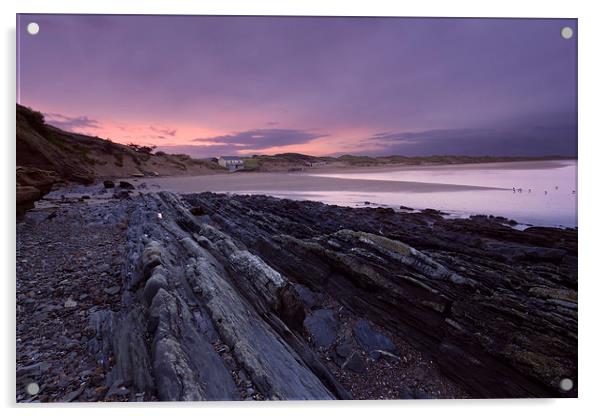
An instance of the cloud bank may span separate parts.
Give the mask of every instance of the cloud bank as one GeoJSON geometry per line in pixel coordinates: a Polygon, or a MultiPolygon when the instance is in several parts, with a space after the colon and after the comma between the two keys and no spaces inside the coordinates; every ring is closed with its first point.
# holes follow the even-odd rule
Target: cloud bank
{"type": "Polygon", "coordinates": [[[236,154],[243,152],[259,151],[275,147],[306,144],[316,139],[329,136],[326,134],[322,134],[304,130],[290,129],[253,129],[225,135],[193,139],[194,142],[206,143],[203,147],[208,151],[229,151],[236,154]]]}
{"type": "Polygon", "coordinates": [[[98,121],[90,118],[86,116],[81,116],[71,117],[56,113],[46,113],[45,116],[46,122],[54,126],[64,130],[71,131],[84,131],[90,129],[97,129],[100,127],[98,121]]]}

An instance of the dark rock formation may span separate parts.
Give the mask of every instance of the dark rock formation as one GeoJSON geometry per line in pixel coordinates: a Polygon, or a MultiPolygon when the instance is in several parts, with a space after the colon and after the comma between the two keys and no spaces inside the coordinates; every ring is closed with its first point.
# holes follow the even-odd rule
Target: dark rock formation
{"type": "Polygon", "coordinates": [[[362,374],[366,373],[366,367],[364,358],[356,351],[351,354],[343,364],[341,368],[352,371],[356,373],[362,374]]]}
{"type": "Polygon", "coordinates": [[[299,284],[295,284],[295,288],[297,292],[300,297],[303,304],[309,310],[313,309],[319,305],[323,301],[325,297],[321,294],[316,293],[312,291],[303,285],[299,284]]]}
{"type": "MultiPolygon", "coordinates": [[[[145,393],[146,397],[156,397],[161,400],[239,400],[244,398],[289,399],[318,399],[351,398],[302,337],[305,310],[297,293],[290,281],[236,241],[210,225],[198,223],[188,209],[172,194],[139,196],[136,200],[121,201],[129,211],[126,235],[128,251],[123,271],[122,313],[100,310],[90,315],[89,327],[93,330],[93,337],[87,346],[99,362],[112,364],[107,380],[107,388],[115,394],[145,393]],[[245,382],[232,374],[245,373],[245,382]],[[130,393],[123,393],[119,386],[124,386],[130,393]]],[[[112,285],[110,291],[107,295],[114,296],[116,291],[112,285]]]]}
{"type": "Polygon", "coordinates": [[[21,214],[32,207],[34,203],[51,190],[53,186],[62,181],[55,172],[31,167],[17,166],[16,171],[16,197],[17,213],[21,214]]]}
{"type": "Polygon", "coordinates": [[[258,196],[230,196],[210,193],[182,196],[162,192],[108,200],[103,203],[72,202],[50,213],[30,212],[18,227],[17,313],[18,401],[24,401],[23,384],[34,379],[41,380],[44,400],[222,400],[477,397],[575,397],[578,389],[562,392],[558,383],[565,377],[577,382],[577,231],[534,227],[520,232],[491,219],[444,220],[439,212],[398,213],[382,208],[347,208],[258,196]],[[50,370],[34,366],[41,356],[50,370]]]}
{"type": "Polygon", "coordinates": [[[121,189],[128,190],[134,190],[135,188],[135,186],[131,183],[127,181],[119,181],[119,186],[121,189]]]}
{"type": "Polygon", "coordinates": [[[475,397],[550,397],[574,396],[577,391],[565,392],[559,388],[560,379],[566,378],[577,379],[577,231],[535,227],[519,231],[503,225],[496,219],[468,219],[444,220],[438,211],[403,214],[381,209],[334,207],[315,202],[285,200],[262,196],[231,196],[207,194],[183,196],[192,207],[202,209],[223,232],[243,243],[255,254],[280,273],[316,292],[327,293],[353,312],[401,336],[431,355],[445,374],[461,383],[475,397]]]}
{"type": "Polygon", "coordinates": [[[370,326],[369,322],[364,319],[359,319],[354,328],[354,333],[358,342],[369,355],[373,358],[378,358],[381,351],[384,351],[392,353],[397,353],[396,348],[392,341],[385,335],[375,330],[370,326]]]}
{"type": "Polygon", "coordinates": [[[113,198],[118,199],[126,199],[130,197],[131,193],[131,191],[123,189],[121,190],[117,190],[117,191],[113,193],[113,198]]]}
{"type": "Polygon", "coordinates": [[[306,317],[304,324],[311,334],[315,344],[320,347],[327,349],[331,346],[335,339],[338,327],[338,323],[332,310],[324,309],[313,311],[307,318],[306,317]]]}

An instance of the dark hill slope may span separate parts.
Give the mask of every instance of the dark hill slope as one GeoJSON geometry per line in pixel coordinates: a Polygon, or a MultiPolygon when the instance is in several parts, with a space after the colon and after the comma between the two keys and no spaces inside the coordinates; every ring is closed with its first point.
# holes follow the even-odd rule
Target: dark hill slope
{"type": "Polygon", "coordinates": [[[16,161],[17,203],[18,209],[30,207],[56,184],[73,182],[87,184],[101,178],[156,175],[205,174],[222,169],[214,162],[205,160],[196,160],[187,155],[153,154],[136,150],[135,148],[100,138],[64,131],[46,123],[41,113],[17,104],[16,115],[16,161]]]}

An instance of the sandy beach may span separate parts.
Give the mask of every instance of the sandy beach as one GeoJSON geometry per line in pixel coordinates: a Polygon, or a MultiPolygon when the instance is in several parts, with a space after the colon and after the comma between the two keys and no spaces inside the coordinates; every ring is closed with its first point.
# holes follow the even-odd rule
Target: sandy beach
{"type": "Polygon", "coordinates": [[[576,162],[569,160],[415,166],[392,165],[375,167],[309,169],[303,172],[238,172],[230,174],[124,179],[134,184],[141,192],[168,191],[183,194],[206,192],[245,194],[262,194],[291,199],[320,201],[329,204],[354,207],[363,206],[368,202],[375,205],[397,208],[401,206],[423,209],[430,208],[444,211],[453,216],[464,217],[477,214],[496,215],[514,219],[520,223],[553,226],[576,226],[576,162]]]}
{"type": "Polygon", "coordinates": [[[270,192],[274,191],[285,192],[330,191],[377,192],[431,192],[497,189],[487,187],[409,182],[376,180],[350,179],[323,177],[297,173],[250,173],[241,172],[233,174],[224,174],[182,177],[144,178],[148,186],[159,185],[161,189],[182,193],[211,191],[222,192],[263,191],[270,192]]]}
{"type": "Polygon", "coordinates": [[[535,170],[560,168],[566,165],[566,160],[537,161],[436,165],[411,166],[407,165],[392,165],[369,167],[351,167],[329,166],[312,169],[302,172],[242,172],[219,174],[188,176],[145,178],[144,182],[151,187],[163,189],[179,193],[213,191],[218,192],[264,191],[269,192],[327,192],[336,191],[359,192],[406,192],[417,193],[490,190],[501,190],[510,188],[499,187],[437,183],[428,183],[409,180],[401,181],[333,177],[329,175],[349,175],[393,172],[438,171],[452,170],[457,171],[494,170],[535,170]]]}

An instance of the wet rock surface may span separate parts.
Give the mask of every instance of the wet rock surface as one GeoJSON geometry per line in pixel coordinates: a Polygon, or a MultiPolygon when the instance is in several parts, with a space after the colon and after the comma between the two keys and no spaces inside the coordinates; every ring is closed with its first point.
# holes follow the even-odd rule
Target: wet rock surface
{"type": "Polygon", "coordinates": [[[330,348],[336,337],[338,322],[332,310],[325,309],[321,309],[313,312],[305,319],[304,324],[311,335],[314,343],[319,347],[326,349],[330,348]]]}
{"type": "Polygon", "coordinates": [[[576,378],[576,231],[539,228],[516,231],[492,220],[445,220],[437,213],[398,213],[380,208],[353,209],[270,198],[203,194],[180,196],[168,193],[136,194],[130,190],[127,199],[112,198],[122,187],[107,190],[101,183],[88,200],[68,195],[29,213],[17,225],[17,401],[263,400],[268,399],[378,399],[573,396],[577,393],[558,391],[559,378],[576,378]],[[27,394],[27,384],[38,383],[38,394],[27,394]]]}
{"type": "Polygon", "coordinates": [[[398,353],[394,343],[387,336],[372,328],[369,322],[364,319],[359,319],[354,326],[354,334],[358,342],[367,353],[373,358],[377,358],[385,352],[392,353],[390,354],[398,353]]]}

